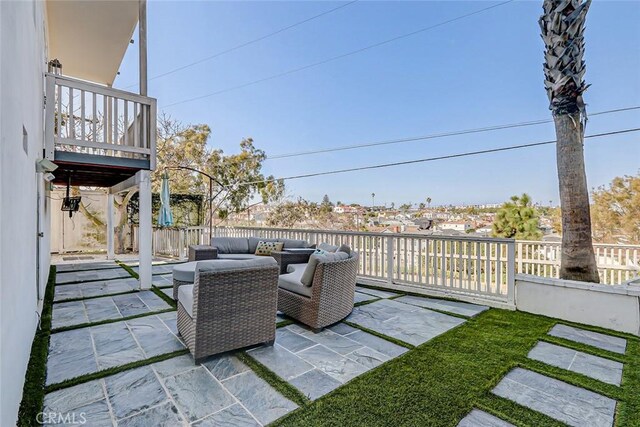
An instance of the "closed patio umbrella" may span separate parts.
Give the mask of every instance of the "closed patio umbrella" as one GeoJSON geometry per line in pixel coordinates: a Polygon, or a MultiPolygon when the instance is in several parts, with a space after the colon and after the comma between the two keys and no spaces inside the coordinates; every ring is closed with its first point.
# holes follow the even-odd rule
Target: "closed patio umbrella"
{"type": "Polygon", "coordinates": [[[173,218],[170,206],[169,178],[169,177],[166,171],[165,171],[162,178],[160,198],[161,203],[161,207],[159,212],[158,221],[158,225],[162,227],[167,227],[173,225],[173,218]]]}

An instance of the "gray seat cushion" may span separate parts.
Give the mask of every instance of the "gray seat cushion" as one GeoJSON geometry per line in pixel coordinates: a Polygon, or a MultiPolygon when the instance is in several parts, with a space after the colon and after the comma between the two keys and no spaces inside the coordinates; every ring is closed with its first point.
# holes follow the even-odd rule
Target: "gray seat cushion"
{"type": "Polygon", "coordinates": [[[307,263],[299,263],[297,264],[289,264],[287,267],[287,273],[290,273],[301,270],[303,272],[307,265],[307,263]]]}
{"type": "MultiPolygon", "coordinates": [[[[304,268],[293,268],[291,273],[284,274],[279,276],[278,285],[279,287],[303,296],[309,297],[310,298],[312,294],[312,287],[304,286],[300,280],[302,275],[304,272],[304,268]]],[[[296,264],[299,266],[304,266],[307,264],[296,264]]]]}
{"type": "Polygon", "coordinates": [[[220,254],[218,255],[218,259],[225,260],[247,260],[259,258],[263,258],[263,257],[252,254],[244,253],[242,254],[220,254]]]}
{"type": "Polygon", "coordinates": [[[191,318],[193,318],[193,291],[194,285],[184,285],[179,288],[178,293],[178,301],[184,308],[191,318]]]}
{"type": "Polygon", "coordinates": [[[318,245],[317,248],[323,250],[327,252],[335,252],[337,251],[339,247],[334,245],[333,245],[323,242],[318,245]]]}
{"type": "Polygon", "coordinates": [[[217,248],[219,254],[243,254],[254,253],[255,249],[250,252],[249,249],[249,240],[246,238],[220,237],[215,237],[211,239],[211,245],[217,248]]]}
{"type": "Polygon", "coordinates": [[[194,281],[194,276],[195,268],[197,263],[196,261],[190,262],[182,264],[176,265],[173,269],[173,279],[184,282],[193,283],[194,281]]]}

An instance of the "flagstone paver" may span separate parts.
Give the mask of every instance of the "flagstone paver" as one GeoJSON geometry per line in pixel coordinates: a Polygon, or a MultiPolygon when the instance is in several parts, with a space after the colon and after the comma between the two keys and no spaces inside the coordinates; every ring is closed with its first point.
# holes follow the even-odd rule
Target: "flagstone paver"
{"type": "Polygon", "coordinates": [[[359,292],[355,292],[354,295],[354,304],[356,304],[362,302],[378,299],[378,297],[359,292]]]}
{"type": "Polygon", "coordinates": [[[71,299],[86,298],[111,295],[138,290],[140,285],[138,280],[129,276],[128,278],[91,282],[72,284],[67,284],[55,286],[54,291],[54,302],[60,302],[71,299]]]}
{"type": "Polygon", "coordinates": [[[118,264],[113,261],[101,261],[97,262],[77,263],[72,263],[56,264],[56,269],[57,273],[61,273],[77,271],[83,271],[96,270],[116,268],[121,268],[118,264]]]}
{"type": "Polygon", "coordinates": [[[616,401],[604,396],[522,368],[516,368],[508,373],[492,391],[496,395],[508,399],[572,426],[577,427],[589,426],[594,427],[612,427],[614,418],[616,401]]]}
{"type": "Polygon", "coordinates": [[[468,317],[473,317],[490,308],[485,306],[462,302],[414,296],[402,296],[402,297],[395,299],[395,301],[441,311],[468,317]]]}
{"type": "Polygon", "coordinates": [[[81,282],[107,280],[121,278],[127,278],[131,277],[129,272],[122,268],[108,268],[110,269],[105,269],[81,271],[75,271],[60,273],[56,274],[56,285],[62,284],[81,282]]]}
{"type": "Polygon", "coordinates": [[[400,294],[388,291],[385,291],[376,289],[372,289],[359,286],[356,286],[356,291],[360,292],[361,293],[366,294],[379,298],[389,298],[400,295],[400,294]]]}
{"type": "Polygon", "coordinates": [[[538,342],[536,346],[529,352],[528,357],[557,367],[579,373],[604,382],[619,386],[621,382],[623,367],[622,363],[589,354],[564,347],[544,342],[538,342]]]}
{"type": "MultiPolygon", "coordinates": [[[[168,264],[160,264],[152,265],[152,275],[161,275],[172,274],[174,266],[181,264],[179,263],[170,263],[168,264]]],[[[139,268],[138,266],[134,266],[130,268],[137,273],[139,273],[139,268]]]]}
{"type": "Polygon", "coordinates": [[[87,425],[95,426],[108,425],[127,426],[176,425],[213,426],[257,426],[266,425],[296,408],[295,404],[282,396],[235,357],[229,355],[213,359],[208,364],[195,365],[191,355],[184,355],[53,392],[45,395],[44,410],[52,412],[85,412],[87,425]],[[211,372],[209,366],[219,367],[221,363],[234,369],[213,370],[223,376],[222,380],[211,372]]]}
{"type": "Polygon", "coordinates": [[[158,315],[154,315],[130,320],[60,332],[51,334],[47,367],[47,385],[58,383],[78,376],[100,371],[112,367],[162,354],[168,353],[185,348],[184,344],[176,337],[176,312],[169,312],[158,315]]]}
{"type": "Polygon", "coordinates": [[[317,333],[295,324],[277,330],[275,345],[259,347],[246,352],[252,357],[297,388],[311,399],[315,399],[329,392],[359,375],[407,351],[407,349],[380,338],[344,324],[339,324],[317,333]]]}
{"type": "Polygon", "coordinates": [[[462,419],[458,425],[458,427],[513,427],[513,425],[503,420],[483,411],[477,409],[473,409],[466,417],[462,419]]]}
{"type": "Polygon", "coordinates": [[[352,313],[347,319],[348,321],[390,337],[392,337],[413,345],[419,345],[465,322],[465,320],[419,307],[391,300],[384,299],[365,305],[355,307],[352,313]]]}
{"type": "Polygon", "coordinates": [[[169,309],[172,307],[150,290],[146,290],[135,293],[89,299],[78,301],[54,303],[52,311],[52,329],[60,328],[70,326],[78,325],[90,322],[97,322],[169,309]]]}
{"type": "Polygon", "coordinates": [[[152,284],[157,287],[159,288],[163,288],[172,287],[173,285],[173,278],[172,274],[164,274],[162,275],[154,275],[152,278],[152,284]]]}
{"type": "Polygon", "coordinates": [[[574,341],[620,354],[624,354],[626,350],[626,341],[625,339],[582,329],[562,324],[558,324],[553,327],[549,333],[550,335],[574,341]]]}

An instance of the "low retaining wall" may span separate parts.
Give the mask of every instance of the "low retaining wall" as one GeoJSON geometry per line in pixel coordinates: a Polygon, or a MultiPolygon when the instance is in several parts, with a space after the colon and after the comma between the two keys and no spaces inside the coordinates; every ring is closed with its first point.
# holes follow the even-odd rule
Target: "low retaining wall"
{"type": "Polygon", "coordinates": [[[640,336],[640,286],[634,285],[603,285],[526,275],[516,275],[516,306],[518,310],[610,329],[640,336]]]}

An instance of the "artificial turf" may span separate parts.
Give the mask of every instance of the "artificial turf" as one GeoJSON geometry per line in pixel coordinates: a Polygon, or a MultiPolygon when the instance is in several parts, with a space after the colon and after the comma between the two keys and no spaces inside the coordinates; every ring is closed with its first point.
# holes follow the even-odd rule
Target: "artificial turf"
{"type": "MultiPolygon", "coordinates": [[[[308,404],[275,422],[275,426],[455,426],[475,407],[491,413],[517,426],[559,426],[563,424],[537,412],[492,394],[493,387],[514,367],[523,367],[617,399],[616,426],[640,426],[640,339],[629,335],[623,335],[628,341],[627,354],[614,358],[625,363],[622,386],[616,387],[579,374],[549,366],[526,357],[531,348],[542,338],[548,339],[546,334],[559,320],[520,312],[492,309],[470,319],[464,324],[364,374],[320,399],[308,404]]],[[[607,358],[610,354],[589,348],[590,352],[607,358]]],[[[601,332],[598,328],[588,328],[601,332]]]]}

